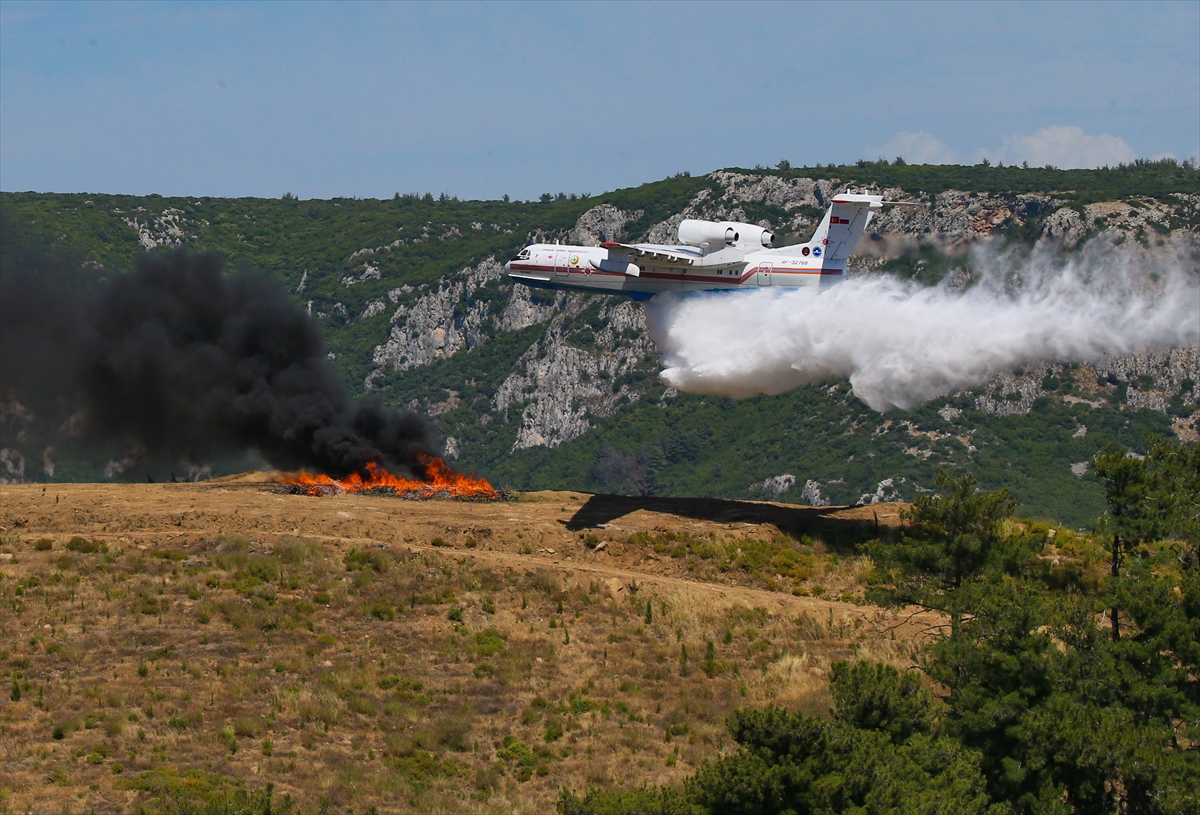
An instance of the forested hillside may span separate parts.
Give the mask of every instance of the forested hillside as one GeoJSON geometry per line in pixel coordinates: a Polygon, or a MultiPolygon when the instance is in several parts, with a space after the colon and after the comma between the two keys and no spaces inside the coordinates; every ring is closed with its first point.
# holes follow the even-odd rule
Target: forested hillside
{"type": "MultiPolygon", "coordinates": [[[[847,189],[880,191],[922,206],[887,211],[852,261],[854,273],[890,273],[932,284],[948,276],[972,279],[970,247],[985,239],[1023,246],[1052,242],[1068,253],[1095,238],[1194,251],[1200,223],[1200,172],[1169,160],[1100,170],[861,163],[857,166],[719,171],[703,177],[682,176],[600,195],[544,195],[538,202],[460,201],[453,197],[399,193],[390,200],[211,199],[78,194],[3,193],[3,263],[21,263],[34,246],[50,268],[72,268],[88,281],[129,270],[140,253],[176,249],[220,252],[231,269],[269,274],[319,322],[334,366],[352,391],[432,416],[449,459],[508,488],[769,498],[816,504],[914,498],[933,489],[940,468],[974,472],[983,488],[1011,488],[1022,514],[1051,516],[1074,526],[1088,523],[1103,509],[1103,490],[1085,464],[1108,443],[1144,451],[1146,432],[1195,440],[1199,356],[1194,348],[1109,360],[1096,366],[1032,365],[911,411],[872,412],[839,381],[824,382],[777,396],[736,400],[676,393],[658,381],[658,355],[645,330],[643,306],[619,299],[534,292],[508,284],[501,265],[528,241],[670,240],[681,217],[729,218],[765,224],[786,242],[808,236],[832,194],[847,189]]],[[[169,477],[172,472],[217,472],[250,462],[159,462],[129,450],[82,451],[67,428],[39,423],[37,408],[9,393],[3,402],[0,476],[15,480],[169,477]]]]}

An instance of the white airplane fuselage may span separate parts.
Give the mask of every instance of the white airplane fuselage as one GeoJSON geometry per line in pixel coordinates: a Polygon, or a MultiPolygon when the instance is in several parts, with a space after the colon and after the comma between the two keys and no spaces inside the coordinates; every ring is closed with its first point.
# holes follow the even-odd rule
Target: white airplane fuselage
{"type": "Polygon", "coordinates": [[[751,224],[686,220],[679,225],[679,245],[604,243],[597,247],[537,243],[527,247],[504,267],[513,281],[534,287],[617,294],[643,299],[668,291],[731,291],[775,287],[794,287],[832,284],[845,278],[846,261],[882,200],[881,196],[844,194],[835,197],[809,243],[771,249],[772,235],[764,228],[751,224]]]}

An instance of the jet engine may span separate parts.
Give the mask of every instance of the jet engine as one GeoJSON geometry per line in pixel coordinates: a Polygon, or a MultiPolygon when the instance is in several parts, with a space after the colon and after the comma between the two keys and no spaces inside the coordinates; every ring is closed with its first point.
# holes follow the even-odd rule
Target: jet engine
{"type": "Polygon", "coordinates": [[[724,245],[732,245],[740,238],[732,223],[719,223],[690,219],[685,219],[678,226],[678,238],[681,244],[702,247],[716,247],[724,245]]]}
{"type": "Polygon", "coordinates": [[[686,219],[681,222],[678,228],[678,238],[681,244],[707,248],[717,248],[727,245],[760,246],[769,248],[772,244],[774,234],[763,228],[755,225],[732,222],[713,222],[690,219],[686,219]]]}
{"type": "Polygon", "coordinates": [[[740,243],[745,246],[756,249],[760,246],[764,248],[771,248],[773,241],[773,233],[766,229],[755,225],[747,224],[732,224],[740,234],[740,243]]]}

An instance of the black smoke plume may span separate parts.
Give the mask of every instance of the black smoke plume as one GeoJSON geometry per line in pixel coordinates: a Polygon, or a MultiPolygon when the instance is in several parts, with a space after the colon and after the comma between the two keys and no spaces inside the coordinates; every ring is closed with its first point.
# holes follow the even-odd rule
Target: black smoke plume
{"type": "Polygon", "coordinates": [[[140,257],[132,272],[98,281],[81,280],[78,269],[6,250],[0,278],[0,393],[42,406],[67,405],[78,415],[85,441],[126,443],[149,454],[199,460],[239,451],[256,451],[278,469],[310,469],[338,477],[365,470],[371,463],[393,472],[425,477],[424,455],[437,455],[429,424],[415,413],[385,409],[378,400],[353,400],[331,370],[318,326],[274,282],[262,277],[226,274],[220,255],[182,252],[140,257]]]}

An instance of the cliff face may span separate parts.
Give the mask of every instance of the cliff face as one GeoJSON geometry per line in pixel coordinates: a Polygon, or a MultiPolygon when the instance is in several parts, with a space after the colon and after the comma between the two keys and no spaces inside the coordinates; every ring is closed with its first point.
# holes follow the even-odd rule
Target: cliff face
{"type": "MultiPolygon", "coordinates": [[[[411,306],[400,304],[391,315],[391,326],[385,341],[374,348],[371,358],[376,367],[364,382],[367,388],[384,368],[401,371],[427,364],[466,349],[476,347],[486,341],[485,321],[491,316],[488,302],[475,297],[482,288],[503,277],[503,266],[494,259],[490,258],[476,267],[466,269],[451,278],[439,281],[436,291],[420,296],[411,306]]],[[[386,308],[381,301],[373,301],[364,312],[364,317],[374,316],[373,306],[378,302],[380,311],[386,308]]],[[[400,289],[388,292],[393,303],[399,299],[400,289]]]]}
{"type": "Polygon", "coordinates": [[[505,414],[521,404],[521,421],[512,449],[517,450],[538,446],[555,447],[591,430],[591,418],[611,415],[619,404],[639,401],[645,390],[621,381],[654,353],[653,344],[645,334],[644,314],[640,306],[628,301],[611,299],[599,304],[591,321],[578,328],[572,319],[583,314],[587,301],[582,295],[569,299],[561,313],[551,321],[544,336],[533,344],[517,361],[517,370],[503,381],[494,399],[495,410],[505,414]]]}

